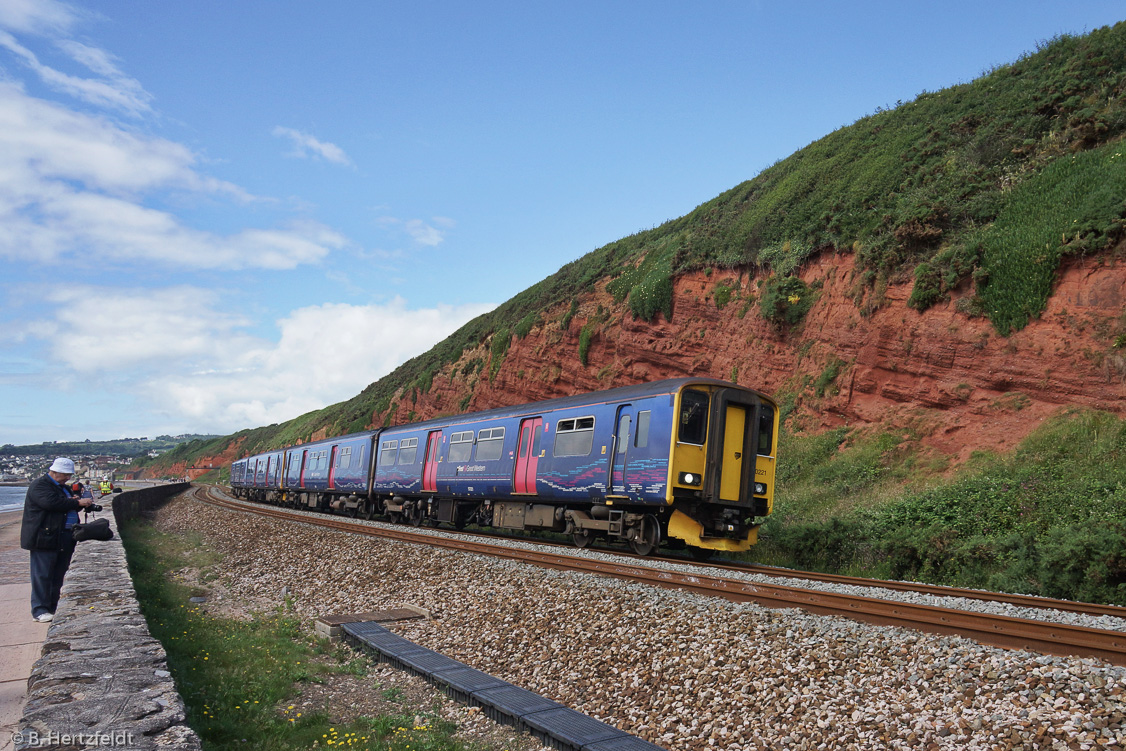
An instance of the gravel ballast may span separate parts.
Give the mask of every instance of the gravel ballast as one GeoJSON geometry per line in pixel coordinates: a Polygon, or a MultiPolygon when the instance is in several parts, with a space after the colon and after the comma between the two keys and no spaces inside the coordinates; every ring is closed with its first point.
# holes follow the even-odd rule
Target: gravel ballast
{"type": "Polygon", "coordinates": [[[988,647],[967,639],[932,635],[790,610],[774,610],[593,576],[536,568],[524,564],[249,516],[181,499],[157,513],[157,526],[171,532],[193,528],[224,555],[219,587],[246,608],[270,609],[287,593],[305,618],[415,606],[431,611],[433,619],[391,625],[402,636],[669,749],[1010,749],[1126,748],[1126,670],[1097,660],[1048,656],[988,647]]]}

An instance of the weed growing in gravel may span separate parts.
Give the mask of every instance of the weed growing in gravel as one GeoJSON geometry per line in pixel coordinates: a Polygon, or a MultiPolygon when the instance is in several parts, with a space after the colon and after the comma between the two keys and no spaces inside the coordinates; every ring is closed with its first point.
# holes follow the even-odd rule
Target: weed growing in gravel
{"type": "Polygon", "coordinates": [[[315,660],[318,654],[333,652],[324,642],[317,643],[304,634],[291,606],[244,621],[216,617],[188,601],[194,593],[174,572],[213,560],[196,535],[167,535],[156,530],[147,522],[138,520],[123,525],[121,531],[136,592],[152,634],[164,645],[175,682],[186,704],[188,724],[200,735],[205,749],[306,749],[316,746],[395,751],[457,751],[468,748],[450,737],[457,730],[453,724],[423,715],[360,718],[349,724],[334,724],[325,713],[303,713],[282,705],[301,682],[320,682],[333,671],[358,675],[366,673],[366,661],[345,650],[335,650],[336,666],[315,660]]]}

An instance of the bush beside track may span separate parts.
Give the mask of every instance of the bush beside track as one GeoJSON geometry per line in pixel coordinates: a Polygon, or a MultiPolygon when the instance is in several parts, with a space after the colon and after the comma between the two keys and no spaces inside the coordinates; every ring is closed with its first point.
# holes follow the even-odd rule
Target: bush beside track
{"type": "Polygon", "coordinates": [[[1095,411],[1073,411],[1057,417],[1029,436],[1010,457],[979,453],[955,480],[903,492],[902,483],[912,476],[919,484],[919,457],[904,436],[861,437],[843,430],[807,437],[785,436],[779,453],[791,461],[780,466],[778,494],[785,500],[763,529],[761,545],[750,556],[776,564],[892,579],[915,579],[934,583],[1122,605],[1126,605],[1126,427],[1126,421],[1095,411]],[[869,504],[852,512],[841,512],[849,496],[869,504]]]}

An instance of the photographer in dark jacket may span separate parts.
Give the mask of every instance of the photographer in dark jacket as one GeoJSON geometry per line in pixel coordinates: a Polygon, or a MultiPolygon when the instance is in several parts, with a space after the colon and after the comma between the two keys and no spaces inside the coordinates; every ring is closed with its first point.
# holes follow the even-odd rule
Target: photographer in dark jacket
{"type": "Polygon", "coordinates": [[[67,525],[68,512],[75,512],[93,503],[92,498],[75,499],[70,497],[65,485],[75,471],[74,461],[60,457],[55,460],[46,474],[30,484],[26,497],[21,529],[21,547],[30,551],[31,582],[32,586],[31,601],[32,616],[37,622],[51,622],[58,603],[62,584],[73,554],[75,544],[67,525]]]}

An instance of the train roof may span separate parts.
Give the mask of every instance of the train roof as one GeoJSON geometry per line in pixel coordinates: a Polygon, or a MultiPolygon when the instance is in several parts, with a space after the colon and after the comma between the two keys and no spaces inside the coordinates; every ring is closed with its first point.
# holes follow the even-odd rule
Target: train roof
{"type": "Polygon", "coordinates": [[[705,385],[729,387],[752,392],[761,397],[773,401],[766,395],[752,389],[718,379],[685,377],[657,381],[545,400],[438,418],[420,422],[396,425],[383,429],[389,431],[394,430],[423,428],[472,422],[494,418],[536,414],[540,412],[635,399],[676,392],[686,385],[705,385]]]}
{"type": "Polygon", "coordinates": [[[682,377],[632,385],[533,402],[456,415],[452,415],[419,422],[401,424],[312,441],[257,453],[243,458],[249,459],[288,451],[294,449],[303,449],[373,435],[385,431],[424,429],[437,426],[454,425],[501,417],[509,417],[581,406],[621,401],[674,393],[687,385],[706,385],[736,388],[752,392],[763,398],[770,399],[767,395],[752,389],[718,379],[682,377]]]}

